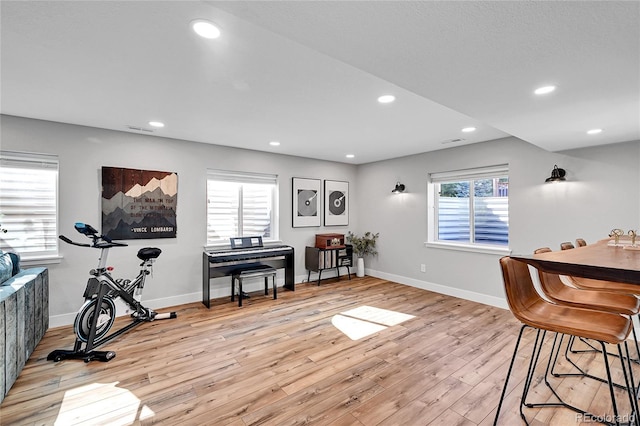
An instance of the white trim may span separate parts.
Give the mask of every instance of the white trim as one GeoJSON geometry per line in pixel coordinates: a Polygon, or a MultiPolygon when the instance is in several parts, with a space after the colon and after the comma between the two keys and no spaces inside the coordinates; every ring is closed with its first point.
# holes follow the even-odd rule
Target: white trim
{"type": "Polygon", "coordinates": [[[20,267],[36,267],[44,265],[60,264],[63,258],[63,255],[56,255],[54,256],[47,256],[25,257],[20,256],[20,267]]]}
{"type": "Polygon", "coordinates": [[[504,309],[509,309],[506,298],[491,296],[467,290],[459,289],[438,284],[397,275],[385,273],[373,270],[367,269],[365,271],[366,275],[391,281],[413,287],[467,300],[504,309]]]}
{"type": "Polygon", "coordinates": [[[475,245],[445,242],[428,241],[423,243],[425,247],[460,251],[480,253],[487,254],[493,254],[501,256],[511,255],[511,251],[508,247],[506,248],[494,246],[482,245],[475,245]]]}
{"type": "MultiPolygon", "coordinates": [[[[174,306],[198,302],[202,304],[202,291],[162,298],[146,300],[142,297],[142,304],[146,307],[156,310],[165,309],[174,306]]],[[[226,297],[230,297],[230,277],[213,278],[210,284],[210,295],[211,299],[217,299],[226,297]]],[[[72,325],[78,312],[70,313],[49,316],[49,328],[72,325]]],[[[250,282],[245,287],[247,292],[260,291],[263,287],[263,282],[250,282]]],[[[121,307],[127,308],[119,297],[116,302],[118,317],[130,315],[121,307]]],[[[276,280],[276,285],[279,291],[284,285],[284,281],[283,270],[279,270],[276,280]]],[[[295,282],[302,284],[307,277],[305,273],[305,275],[295,277],[295,282]]],[[[211,308],[212,314],[216,308],[211,308]]]]}
{"type": "MultiPolygon", "coordinates": [[[[164,309],[173,306],[186,304],[196,302],[201,302],[202,298],[202,292],[198,292],[196,293],[192,293],[164,298],[149,300],[143,300],[142,302],[144,306],[152,309],[164,309]]],[[[77,312],[69,313],[57,315],[53,315],[49,317],[49,328],[72,325],[74,323],[77,312]]],[[[121,315],[117,316],[129,316],[129,314],[123,311],[120,311],[121,315]]]]}

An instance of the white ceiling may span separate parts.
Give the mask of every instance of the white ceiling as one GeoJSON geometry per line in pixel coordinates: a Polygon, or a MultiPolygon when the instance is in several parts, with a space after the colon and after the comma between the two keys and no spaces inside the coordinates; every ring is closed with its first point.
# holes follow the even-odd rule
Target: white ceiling
{"type": "Polygon", "coordinates": [[[513,135],[550,151],[640,139],[640,1],[235,1],[1,1],[1,113],[144,134],[148,131],[129,130],[128,125],[148,129],[148,120],[162,120],[167,126],[153,131],[152,135],[350,163],[360,164],[513,135]],[[202,39],[192,32],[188,23],[197,18],[210,19],[222,29],[222,36],[215,40],[202,39]],[[559,89],[544,97],[534,96],[534,88],[554,83],[559,89]],[[383,106],[375,101],[380,94],[395,94],[397,101],[383,106]],[[586,135],[590,128],[604,128],[599,135],[586,135]],[[461,133],[462,127],[477,126],[477,132],[461,133]],[[278,148],[268,145],[273,139],[282,142],[278,148]],[[465,141],[444,143],[462,137],[465,141]]]}

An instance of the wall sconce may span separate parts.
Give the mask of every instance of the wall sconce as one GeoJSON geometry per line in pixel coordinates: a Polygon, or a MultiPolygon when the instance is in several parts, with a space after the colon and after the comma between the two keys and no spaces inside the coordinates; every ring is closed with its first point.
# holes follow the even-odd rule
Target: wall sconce
{"type": "Polygon", "coordinates": [[[401,182],[397,182],[394,189],[391,191],[395,194],[402,193],[405,191],[405,185],[400,183],[401,182]]]}
{"type": "Polygon", "coordinates": [[[557,165],[554,165],[554,167],[551,173],[551,176],[544,181],[547,182],[555,182],[564,181],[566,180],[565,175],[566,175],[566,171],[564,169],[560,168],[559,169],[557,165]]]}

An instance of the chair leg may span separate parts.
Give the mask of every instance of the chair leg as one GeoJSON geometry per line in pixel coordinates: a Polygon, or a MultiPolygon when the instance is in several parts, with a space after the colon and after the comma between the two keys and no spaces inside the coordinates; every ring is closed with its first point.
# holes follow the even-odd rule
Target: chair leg
{"type": "Polygon", "coordinates": [[[629,350],[626,340],[624,343],[627,356],[626,360],[627,368],[625,368],[625,359],[623,355],[621,345],[617,344],[619,357],[621,361],[622,368],[630,404],[632,411],[631,418],[629,423],[635,419],[636,425],[640,419],[638,419],[638,397],[637,388],[634,381],[629,350]]]}
{"type": "Polygon", "coordinates": [[[268,294],[268,276],[265,276],[264,279],[264,286],[265,296],[269,295],[268,294]]]}
{"type": "MultiPolygon", "coordinates": [[[[569,337],[569,342],[565,350],[565,358],[579,373],[557,373],[555,370],[559,351],[556,353],[551,370],[551,374],[556,378],[571,377],[585,377],[605,383],[607,383],[606,379],[592,375],[586,372],[571,359],[569,355],[571,353],[577,354],[581,353],[600,352],[600,349],[587,340],[582,338],[577,338],[592,349],[580,350],[573,349],[573,345],[576,339],[575,335],[569,337]]],[[[617,383],[613,383],[613,386],[622,389],[626,389],[626,386],[617,383]]],[[[636,348],[638,347],[638,343],[635,337],[635,330],[632,329],[634,333],[634,337],[636,348]]],[[[609,356],[617,357],[620,355],[613,353],[608,353],[609,356]]],[[[635,358],[631,361],[638,362],[635,358]]],[[[638,349],[636,349],[639,353],[638,349]]]]}
{"type": "MultiPolygon", "coordinates": [[[[558,401],[555,403],[523,403],[530,408],[555,407],[564,407],[581,414],[586,417],[596,418],[600,417],[565,402],[550,384],[548,378],[552,365],[559,355],[564,337],[562,334],[558,343],[558,336],[556,335],[551,351],[544,377],[545,384],[551,391],[558,401]]],[[[626,386],[619,386],[627,391],[631,406],[630,422],[638,422],[638,407],[637,394],[631,369],[631,364],[630,355],[627,342],[625,342],[626,356],[624,356],[620,344],[618,346],[618,355],[615,357],[620,359],[626,386]]],[[[605,422],[605,424],[614,424],[619,425],[621,417],[619,414],[614,389],[615,384],[612,379],[609,361],[609,355],[606,350],[606,343],[600,342],[602,350],[597,350],[602,353],[607,375],[607,382],[611,398],[614,422],[605,422]]],[[[523,402],[527,396],[523,394],[523,402]]]]}
{"type": "MultiPolygon", "coordinates": [[[[536,366],[537,366],[544,342],[544,338],[546,337],[546,331],[538,330],[537,336],[533,346],[530,362],[521,399],[520,410],[520,414],[525,423],[529,424],[525,417],[522,407],[525,406],[529,408],[534,405],[526,402],[528,394],[533,378],[536,366]]],[[[558,333],[555,333],[554,341],[554,345],[558,338],[558,333]]]]}
{"type": "Polygon", "coordinates": [[[496,426],[500,413],[501,408],[506,392],[508,385],[509,380],[513,367],[517,354],[519,346],[522,336],[523,332],[527,325],[522,325],[518,336],[513,354],[510,363],[503,388],[498,405],[496,413],[496,416],[492,425],[496,426]]]}
{"type": "MultiPolygon", "coordinates": [[[[550,371],[551,375],[557,378],[570,377],[586,377],[603,383],[607,383],[606,379],[590,374],[585,371],[572,360],[569,355],[571,353],[577,353],[600,352],[600,350],[589,342],[581,338],[579,339],[593,349],[589,350],[573,350],[571,349],[576,339],[576,336],[569,336],[569,340],[565,350],[564,356],[568,363],[574,367],[579,373],[559,373],[555,371],[560,350],[560,345],[559,345],[550,371]]],[[[627,389],[624,385],[613,383],[613,386],[622,389],[627,389]]],[[[616,357],[619,355],[610,353],[607,355],[616,357]]]]}
{"type": "MultiPolygon", "coordinates": [[[[571,344],[568,350],[572,353],[576,354],[592,352],[597,352],[600,350],[585,339],[580,338],[578,339],[591,349],[584,349],[580,350],[576,349],[573,349],[573,343],[576,339],[572,336],[571,344]]],[[[637,364],[640,364],[640,346],[637,337],[635,326],[632,329],[633,338],[635,343],[636,357],[631,360],[637,364]]],[[[611,356],[619,356],[616,354],[610,353],[611,356]]],[[[628,317],[633,320],[631,316],[628,317]]]]}
{"type": "Polygon", "coordinates": [[[238,306],[241,307],[242,307],[243,295],[243,279],[240,277],[238,277],[239,288],[238,299],[238,306]]]}
{"type": "MultiPolygon", "coordinates": [[[[619,420],[620,418],[618,414],[618,410],[616,402],[615,393],[614,388],[612,384],[611,370],[610,369],[606,347],[604,343],[601,343],[603,357],[605,365],[605,368],[609,385],[610,397],[611,397],[613,412],[614,412],[615,424],[619,426],[619,420]]],[[[624,360],[621,358],[623,369],[624,371],[624,360]]],[[[625,378],[626,380],[626,373],[625,378]]]]}

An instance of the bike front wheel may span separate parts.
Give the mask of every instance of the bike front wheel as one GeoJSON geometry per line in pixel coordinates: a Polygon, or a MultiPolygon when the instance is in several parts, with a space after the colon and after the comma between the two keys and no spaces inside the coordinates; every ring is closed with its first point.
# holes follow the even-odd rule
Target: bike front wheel
{"type": "Polygon", "coordinates": [[[74,331],[78,338],[83,342],[87,342],[90,333],[94,315],[98,315],[94,340],[94,344],[98,342],[108,333],[114,322],[116,315],[116,309],[113,300],[109,297],[103,297],[101,305],[97,310],[97,299],[87,300],[83,305],[77,315],[74,324],[74,331]]]}

